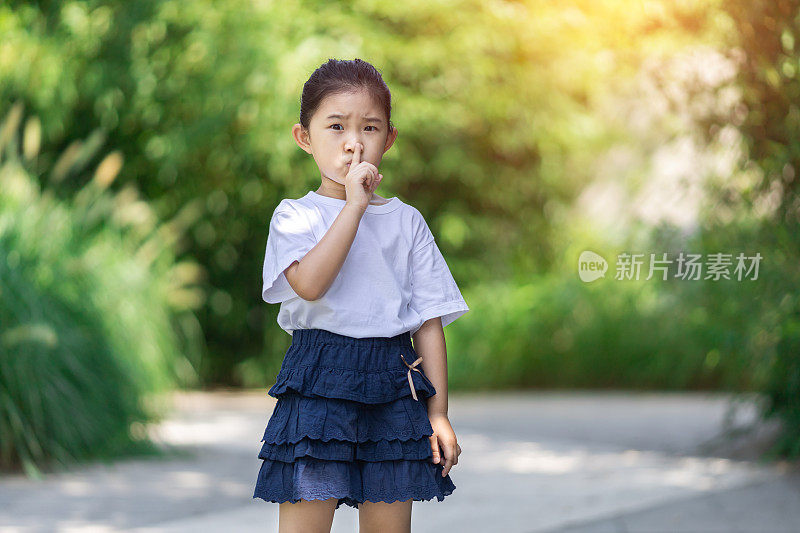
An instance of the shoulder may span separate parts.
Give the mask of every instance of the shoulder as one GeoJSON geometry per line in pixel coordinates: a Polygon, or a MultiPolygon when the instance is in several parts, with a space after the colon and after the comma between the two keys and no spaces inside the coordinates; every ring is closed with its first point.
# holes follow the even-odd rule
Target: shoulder
{"type": "Polygon", "coordinates": [[[298,198],[285,198],[280,201],[274,210],[275,212],[286,211],[300,211],[314,207],[314,204],[305,196],[298,198]]]}
{"type": "Polygon", "coordinates": [[[403,211],[404,217],[408,222],[413,238],[412,249],[416,251],[434,240],[434,237],[423,214],[415,207],[407,203],[402,202],[401,210],[403,211]]]}
{"type": "Polygon", "coordinates": [[[425,221],[424,217],[418,209],[412,205],[407,203],[402,200],[398,199],[400,206],[398,210],[403,216],[405,218],[416,224],[424,223],[425,221]]]}
{"type": "Polygon", "coordinates": [[[294,235],[298,235],[308,233],[313,233],[311,221],[314,220],[314,205],[304,198],[294,199],[288,198],[280,201],[273,211],[270,220],[270,232],[283,233],[294,235]]]}
{"type": "Polygon", "coordinates": [[[282,199],[275,208],[271,218],[275,218],[308,217],[309,212],[312,212],[315,208],[314,204],[305,197],[295,199],[289,198],[282,199]]]}

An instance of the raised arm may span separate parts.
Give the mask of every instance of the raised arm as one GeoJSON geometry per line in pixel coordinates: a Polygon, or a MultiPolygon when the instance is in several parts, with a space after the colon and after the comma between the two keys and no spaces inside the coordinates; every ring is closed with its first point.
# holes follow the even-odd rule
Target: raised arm
{"type": "Polygon", "coordinates": [[[284,271],[286,279],[298,296],[305,300],[313,301],[322,297],[336,278],[348,254],[355,237],[364,210],[359,207],[348,203],[343,208],[326,233],[320,240],[299,262],[295,261],[284,271]]]}
{"type": "Polygon", "coordinates": [[[348,254],[355,237],[361,219],[382,177],[375,166],[368,162],[361,160],[363,145],[356,143],[349,171],[345,178],[345,186],[346,204],[320,241],[299,261],[294,262],[284,270],[285,277],[297,295],[309,301],[321,298],[327,291],[337,276],[348,254]]]}

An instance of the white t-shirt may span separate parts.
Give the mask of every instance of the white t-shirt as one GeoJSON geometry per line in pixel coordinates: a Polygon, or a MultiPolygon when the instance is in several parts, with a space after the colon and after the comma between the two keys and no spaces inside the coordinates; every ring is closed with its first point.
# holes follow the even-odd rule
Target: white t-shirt
{"type": "Polygon", "coordinates": [[[282,303],[276,321],[289,335],[296,329],[318,328],[357,338],[370,337],[390,337],[406,332],[415,333],[426,320],[441,316],[442,326],[448,325],[469,310],[422,214],[415,208],[394,197],[384,204],[367,206],[348,254],[336,278],[324,295],[316,301],[306,301],[298,296],[287,281],[283,271],[296,260],[301,260],[325,234],[345,205],[345,200],[329,197],[311,191],[301,198],[282,200],[275,209],[270,222],[263,269],[262,299],[268,303],[282,303]]]}

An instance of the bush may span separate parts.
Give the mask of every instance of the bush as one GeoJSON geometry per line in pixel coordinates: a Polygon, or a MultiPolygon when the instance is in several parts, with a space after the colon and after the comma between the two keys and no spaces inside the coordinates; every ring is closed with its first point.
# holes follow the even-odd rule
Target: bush
{"type": "MultiPolygon", "coordinates": [[[[10,111],[0,133],[0,148],[5,153],[0,165],[0,468],[22,469],[34,476],[43,467],[123,454],[155,451],[146,435],[145,424],[162,418],[165,406],[160,395],[176,385],[195,382],[200,332],[189,310],[200,303],[188,283],[198,279],[199,270],[192,264],[176,263],[172,245],[190,216],[162,225],[130,187],[113,196],[106,190],[122,164],[121,154],[113,152],[102,160],[92,179],[69,203],[55,199],[25,166],[35,160],[39,134],[38,119],[30,118],[24,127],[22,158],[17,152],[17,130],[23,112],[19,104],[10,111]]],[[[53,170],[68,167],[81,152],[67,150],[53,170]]]]}
{"type": "Polygon", "coordinates": [[[558,387],[648,389],[702,389],[719,387],[724,375],[736,373],[736,368],[708,364],[707,356],[714,346],[714,331],[708,328],[710,315],[687,309],[683,311],[676,310],[675,296],[653,281],[626,281],[600,280],[594,284],[585,284],[575,277],[554,274],[540,277],[521,287],[494,283],[471,290],[466,297],[473,311],[455,324],[448,333],[448,358],[450,362],[450,382],[454,388],[547,388],[558,387]]]}

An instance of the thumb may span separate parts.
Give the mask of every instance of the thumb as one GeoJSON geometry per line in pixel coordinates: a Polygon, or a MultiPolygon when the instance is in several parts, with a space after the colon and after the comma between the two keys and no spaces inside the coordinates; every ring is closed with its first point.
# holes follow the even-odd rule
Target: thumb
{"type": "Polygon", "coordinates": [[[432,435],[429,439],[431,444],[432,454],[432,459],[433,463],[439,463],[441,460],[438,439],[436,435],[432,435]]]}

